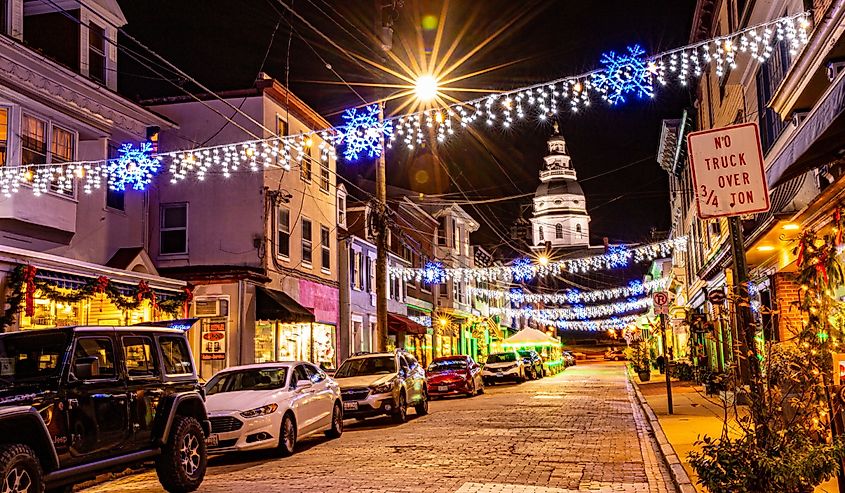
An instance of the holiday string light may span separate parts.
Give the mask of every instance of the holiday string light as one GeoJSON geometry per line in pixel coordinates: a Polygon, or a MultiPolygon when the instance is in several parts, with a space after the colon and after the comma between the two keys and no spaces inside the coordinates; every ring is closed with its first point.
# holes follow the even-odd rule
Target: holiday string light
{"type": "MultiPolygon", "coordinates": [[[[316,137],[321,139],[319,152],[321,160],[335,158],[336,149],[345,144],[344,154],[347,159],[379,156],[382,151],[380,143],[382,135],[388,148],[398,143],[412,149],[426,142],[430,133],[441,143],[454,134],[456,129],[478,124],[488,127],[509,128],[531,112],[542,122],[554,116],[565,107],[575,113],[597,101],[617,105],[625,101],[627,95],[654,98],[655,89],[666,85],[672,80],[684,86],[699,77],[707,67],[713,66],[716,76],[720,78],[743,61],[763,63],[769,59],[777,43],[785,43],[791,55],[795,56],[808,39],[810,12],[803,12],[770,21],[729,34],[649,56],[636,44],[619,55],[609,51],[601,59],[602,68],[584,73],[507,91],[489,90],[494,94],[444,107],[428,108],[415,113],[381,119],[374,104],[347,111],[343,125],[286,136],[275,136],[242,142],[158,153],[150,157],[167,163],[171,181],[179,182],[191,175],[202,181],[208,173],[218,173],[226,177],[237,171],[256,171],[271,167],[289,169],[308,157],[316,137]]],[[[8,196],[19,191],[24,184],[38,196],[53,187],[61,191],[73,190],[73,180],[82,181],[85,193],[100,187],[104,179],[112,182],[110,167],[116,160],[86,160],[51,164],[6,165],[0,171],[0,192],[8,196]]]]}
{"type": "Polygon", "coordinates": [[[685,251],[688,237],[684,236],[632,248],[621,246],[611,246],[606,254],[541,263],[530,260],[528,265],[524,261],[516,262],[509,266],[501,266],[470,268],[443,268],[441,263],[436,276],[432,274],[428,266],[422,268],[400,267],[389,267],[389,275],[393,278],[401,278],[407,281],[423,281],[431,283],[437,283],[436,279],[442,279],[441,283],[450,279],[458,282],[467,281],[509,281],[517,279],[528,280],[538,277],[557,276],[566,272],[577,273],[585,273],[622,267],[669,256],[674,250],[685,251]],[[531,277],[524,277],[531,273],[531,277]]]}
{"type": "Polygon", "coordinates": [[[636,322],[640,315],[627,315],[625,316],[602,319],[577,321],[546,319],[548,318],[535,318],[535,321],[546,326],[552,326],[564,330],[598,331],[602,331],[610,329],[622,329],[627,327],[636,322]]]}
{"type": "Polygon", "coordinates": [[[504,315],[508,317],[519,317],[548,319],[555,320],[580,320],[607,317],[612,315],[649,309],[653,303],[650,297],[617,302],[601,305],[575,306],[563,308],[521,308],[517,309],[505,308],[490,308],[491,313],[504,315]]]}
{"type": "Polygon", "coordinates": [[[670,278],[661,278],[644,282],[637,280],[632,281],[626,286],[600,290],[582,291],[575,289],[552,293],[529,293],[517,288],[508,290],[485,289],[472,286],[467,287],[469,295],[475,294],[486,298],[503,299],[513,303],[533,303],[572,304],[607,300],[645,295],[649,293],[666,289],[669,283],[670,278]]]}
{"type": "Polygon", "coordinates": [[[161,164],[159,157],[152,157],[152,144],[144,141],[138,149],[128,143],[121,146],[118,150],[120,157],[115,161],[108,162],[108,180],[109,188],[116,191],[126,191],[127,184],[136,190],[144,190],[158,171],[161,164]]]}

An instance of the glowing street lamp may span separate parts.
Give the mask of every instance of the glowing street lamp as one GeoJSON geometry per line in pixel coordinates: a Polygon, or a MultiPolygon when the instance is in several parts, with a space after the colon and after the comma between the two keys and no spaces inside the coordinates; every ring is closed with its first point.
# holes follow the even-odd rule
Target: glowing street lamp
{"type": "Polygon", "coordinates": [[[420,102],[425,103],[431,102],[437,97],[438,91],[438,80],[432,75],[422,75],[417,78],[414,86],[414,90],[416,97],[420,102]]]}

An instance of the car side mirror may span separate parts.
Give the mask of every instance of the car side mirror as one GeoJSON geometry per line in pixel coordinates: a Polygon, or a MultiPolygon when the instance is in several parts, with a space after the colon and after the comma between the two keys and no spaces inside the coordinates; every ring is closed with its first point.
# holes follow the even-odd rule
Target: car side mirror
{"type": "Polygon", "coordinates": [[[95,356],[91,356],[77,359],[74,365],[74,369],[73,374],[77,379],[82,380],[90,379],[99,376],[98,358],[95,356]]]}
{"type": "Polygon", "coordinates": [[[296,383],[296,389],[305,389],[309,388],[313,386],[313,383],[309,380],[298,380],[296,383]]]}

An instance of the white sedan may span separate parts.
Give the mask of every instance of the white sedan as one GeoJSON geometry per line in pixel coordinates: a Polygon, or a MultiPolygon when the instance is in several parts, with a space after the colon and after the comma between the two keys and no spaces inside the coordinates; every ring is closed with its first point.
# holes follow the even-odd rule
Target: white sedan
{"type": "Polygon", "coordinates": [[[275,362],[234,367],[226,369],[214,375],[206,385],[207,398],[206,405],[211,423],[211,433],[207,439],[207,445],[210,453],[276,448],[283,455],[293,454],[297,439],[321,431],[331,438],[338,438],[343,430],[342,400],[339,386],[319,368],[308,362],[275,362]]]}

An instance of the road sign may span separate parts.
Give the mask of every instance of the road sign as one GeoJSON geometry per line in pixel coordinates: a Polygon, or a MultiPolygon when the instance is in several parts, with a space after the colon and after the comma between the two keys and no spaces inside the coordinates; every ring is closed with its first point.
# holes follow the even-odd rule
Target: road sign
{"type": "Polygon", "coordinates": [[[720,289],[716,289],[709,292],[707,297],[712,304],[719,305],[724,304],[726,297],[724,290],[720,289]]]}
{"type": "Polygon", "coordinates": [[[687,138],[689,157],[699,217],[703,219],[741,215],[769,211],[770,204],[758,127],[756,123],[746,123],[731,126],[690,133],[687,138]]]}
{"type": "Polygon", "coordinates": [[[654,312],[656,314],[661,314],[668,315],[669,296],[667,292],[655,292],[652,296],[654,312]]]}

